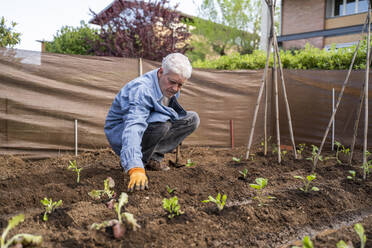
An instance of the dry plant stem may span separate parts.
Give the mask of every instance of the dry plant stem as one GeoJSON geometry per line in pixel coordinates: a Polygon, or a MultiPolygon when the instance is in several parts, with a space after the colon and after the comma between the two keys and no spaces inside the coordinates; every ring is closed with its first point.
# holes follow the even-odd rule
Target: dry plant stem
{"type": "Polygon", "coordinates": [[[295,144],[293,132],[292,122],[291,118],[291,114],[287,96],[285,83],[284,78],[284,74],[280,58],[279,54],[279,50],[277,40],[275,32],[273,35],[273,40],[274,48],[276,52],[279,66],[279,68],[281,79],[282,86],[284,99],[285,100],[287,116],[290,134],[291,139],[293,147],[293,150],[294,154],[296,160],[297,158],[296,146],[295,144]]]}
{"type": "Polygon", "coordinates": [[[249,158],[250,150],[252,143],[255,126],[256,121],[259,108],[262,95],[265,83],[267,83],[266,80],[267,70],[268,72],[269,61],[271,49],[272,41],[272,37],[270,37],[268,41],[267,57],[264,71],[263,75],[259,92],[255,108],[254,115],[252,123],[250,135],[248,143],[247,151],[246,155],[246,159],[248,159],[249,158]]]}
{"type": "MultiPolygon", "coordinates": [[[[336,114],[342,98],[345,88],[347,84],[356,58],[357,52],[359,48],[360,44],[360,41],[359,41],[355,49],[353,57],[345,80],[343,84],[339,95],[337,101],[335,109],[331,117],[324,135],[320,146],[317,154],[314,160],[312,171],[311,173],[314,173],[315,171],[318,160],[319,157],[325,142],[326,138],[327,137],[331,126],[333,122],[334,118],[336,114]]],[[[364,25],[363,29],[363,31],[365,27],[364,25]]]]}
{"type": "MultiPolygon", "coordinates": [[[[364,89],[365,95],[365,115],[364,132],[364,136],[363,155],[363,164],[364,166],[367,162],[366,154],[367,150],[368,120],[368,92],[369,72],[369,68],[370,48],[370,24],[371,10],[371,6],[369,2],[368,17],[367,15],[368,23],[368,29],[367,50],[366,66],[365,77],[365,85],[364,89]]],[[[367,170],[365,166],[362,167],[364,168],[363,174],[363,178],[365,181],[366,177],[367,170]]]]}

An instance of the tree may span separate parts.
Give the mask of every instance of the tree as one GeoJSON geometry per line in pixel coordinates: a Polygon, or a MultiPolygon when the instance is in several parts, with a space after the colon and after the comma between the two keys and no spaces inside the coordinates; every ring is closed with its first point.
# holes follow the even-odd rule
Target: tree
{"type": "Polygon", "coordinates": [[[101,27],[99,37],[101,38],[95,42],[95,54],[99,55],[125,57],[140,57],[148,59],[160,61],[163,57],[172,52],[176,52],[185,53],[188,48],[186,41],[190,35],[186,25],[182,25],[180,21],[180,13],[175,10],[170,7],[169,0],[147,1],[143,1],[135,0],[131,1],[125,0],[116,0],[112,5],[111,11],[106,11],[102,14],[98,15],[92,11],[94,17],[101,27]]]}
{"type": "Polygon", "coordinates": [[[47,52],[61,53],[66,54],[94,55],[93,45],[92,43],[98,39],[98,33],[97,35],[98,30],[90,28],[84,21],[80,21],[80,27],[63,26],[60,30],[59,29],[54,37],[52,42],[47,42],[45,48],[47,52]]]}
{"type": "Polygon", "coordinates": [[[21,33],[15,32],[14,29],[17,24],[18,23],[12,22],[10,27],[6,26],[6,21],[4,17],[1,17],[0,26],[0,47],[8,47],[12,48],[15,45],[19,43],[20,43],[20,39],[21,33]]]}
{"type": "Polygon", "coordinates": [[[198,10],[198,15],[204,18],[195,18],[191,25],[195,27],[192,32],[194,34],[204,36],[216,52],[220,55],[226,55],[226,50],[234,46],[240,54],[252,53],[253,50],[258,48],[259,40],[260,10],[261,12],[261,0],[203,0],[198,10]]]}

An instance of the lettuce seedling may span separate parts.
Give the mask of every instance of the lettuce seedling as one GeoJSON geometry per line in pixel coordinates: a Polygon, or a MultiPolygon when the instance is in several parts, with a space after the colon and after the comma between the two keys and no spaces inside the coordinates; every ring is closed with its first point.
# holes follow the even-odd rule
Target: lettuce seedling
{"type": "Polygon", "coordinates": [[[77,183],[81,182],[80,181],[80,171],[84,168],[78,168],[77,165],[76,160],[72,160],[74,161],[69,161],[69,165],[67,169],[70,170],[75,171],[77,174],[77,183]]]}
{"type": "Polygon", "coordinates": [[[243,157],[236,158],[238,157],[232,157],[232,161],[239,163],[241,162],[241,158],[243,157]]]}
{"type": "Polygon", "coordinates": [[[364,229],[362,225],[363,224],[358,223],[354,225],[354,229],[357,233],[360,239],[361,243],[360,248],[365,248],[366,240],[367,237],[366,237],[364,229]]]}
{"type": "Polygon", "coordinates": [[[348,171],[350,175],[351,173],[351,176],[347,176],[347,179],[352,180],[356,181],[355,180],[356,176],[356,172],[353,170],[349,170],[350,171],[348,171]]]}
{"type": "Polygon", "coordinates": [[[246,179],[247,177],[248,171],[246,168],[242,171],[240,171],[238,172],[242,175],[243,179],[246,179]]]}
{"type": "MultiPolygon", "coordinates": [[[[366,242],[366,237],[365,232],[363,226],[359,223],[358,223],[354,225],[354,229],[357,233],[359,237],[361,242],[360,247],[361,248],[365,248],[366,242]]],[[[337,248],[353,248],[353,247],[352,243],[351,245],[346,244],[343,240],[340,240],[337,244],[337,248]]]]}
{"type": "MultiPolygon", "coordinates": [[[[309,187],[311,182],[316,179],[316,175],[315,174],[311,174],[311,175],[306,176],[306,180],[304,177],[300,176],[294,176],[294,178],[302,180],[304,184],[304,187],[303,187],[299,189],[306,193],[309,192],[309,187]]],[[[314,186],[314,187],[311,188],[310,191],[319,191],[319,188],[318,188],[314,186]]]]}
{"type": "Polygon", "coordinates": [[[343,240],[341,240],[336,244],[336,248],[355,248],[351,245],[346,244],[343,240]]]}
{"type": "Polygon", "coordinates": [[[121,194],[119,198],[119,202],[115,204],[114,209],[115,207],[115,212],[117,213],[118,219],[108,220],[110,221],[105,221],[101,223],[93,223],[90,227],[90,229],[94,229],[99,230],[106,227],[111,226],[113,229],[115,239],[116,238],[121,238],[124,234],[124,230],[122,226],[123,222],[123,218],[125,220],[127,224],[131,226],[134,231],[141,227],[138,225],[137,221],[131,213],[127,212],[121,213],[121,210],[124,205],[128,203],[128,196],[125,192],[121,193],[121,194]]]}
{"type": "Polygon", "coordinates": [[[167,191],[170,195],[171,194],[176,190],[176,188],[172,188],[167,185],[166,184],[167,191]]]}
{"type": "Polygon", "coordinates": [[[62,200],[60,200],[57,202],[53,202],[52,198],[49,199],[45,197],[42,201],[41,199],[40,201],[45,208],[45,211],[43,217],[43,221],[47,221],[48,219],[48,214],[50,214],[58,207],[62,205],[62,200]]]}
{"type": "Polygon", "coordinates": [[[191,159],[188,159],[186,165],[186,167],[190,167],[195,165],[194,161],[193,163],[191,159]]]}
{"type": "MultiPolygon", "coordinates": [[[[314,248],[313,242],[311,240],[309,236],[305,236],[303,240],[302,241],[302,246],[303,244],[302,248],[309,248],[314,248]]],[[[292,248],[301,248],[301,247],[296,246],[292,246],[292,248]]]]}
{"type": "Polygon", "coordinates": [[[163,199],[162,202],[164,210],[165,210],[169,213],[168,218],[170,218],[170,219],[174,217],[184,213],[184,212],[180,210],[180,205],[179,205],[177,196],[175,196],[173,197],[168,199],[166,198],[163,199]]]}
{"type": "Polygon", "coordinates": [[[7,226],[3,232],[0,239],[0,248],[7,248],[13,245],[18,244],[33,246],[40,246],[42,242],[42,236],[38,236],[29,234],[18,234],[12,237],[8,240],[6,240],[6,237],[10,230],[14,228],[20,223],[24,221],[24,214],[20,214],[18,215],[13,217],[8,221],[8,225],[7,226]]]}
{"type": "Polygon", "coordinates": [[[265,205],[266,198],[269,199],[275,199],[275,197],[269,196],[264,196],[263,193],[263,189],[267,186],[268,180],[269,179],[263,178],[255,178],[256,184],[250,184],[250,187],[254,188],[257,192],[257,195],[254,197],[252,198],[258,200],[259,204],[258,206],[262,206],[265,205]]]}
{"type": "MultiPolygon", "coordinates": [[[[311,145],[312,147],[312,156],[307,158],[305,159],[307,160],[311,160],[314,164],[314,161],[317,155],[317,153],[319,149],[317,146],[313,145],[311,145]]],[[[320,154],[318,159],[321,161],[323,161],[323,158],[320,154]]]]}
{"type": "Polygon", "coordinates": [[[108,178],[104,180],[104,189],[102,190],[93,190],[87,194],[95,200],[97,200],[102,199],[100,198],[105,196],[103,195],[107,195],[109,199],[114,198],[115,194],[116,193],[112,190],[109,190],[115,186],[115,184],[114,180],[110,177],[108,177],[108,178]]]}
{"type": "Polygon", "coordinates": [[[224,194],[221,199],[221,195],[219,192],[216,198],[211,197],[213,196],[208,196],[208,199],[206,200],[201,201],[204,203],[212,202],[215,203],[219,211],[222,211],[226,203],[227,196],[228,195],[224,194]]]}

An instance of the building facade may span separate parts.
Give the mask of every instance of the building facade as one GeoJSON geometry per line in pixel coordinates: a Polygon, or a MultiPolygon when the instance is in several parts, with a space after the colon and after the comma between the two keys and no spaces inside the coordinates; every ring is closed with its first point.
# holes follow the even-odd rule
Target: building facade
{"type": "Polygon", "coordinates": [[[350,46],[358,42],[361,38],[361,34],[368,12],[368,0],[281,0],[281,30],[278,39],[284,49],[299,48],[303,48],[307,43],[319,48],[329,48],[333,43],[338,47],[345,47],[350,46]]]}

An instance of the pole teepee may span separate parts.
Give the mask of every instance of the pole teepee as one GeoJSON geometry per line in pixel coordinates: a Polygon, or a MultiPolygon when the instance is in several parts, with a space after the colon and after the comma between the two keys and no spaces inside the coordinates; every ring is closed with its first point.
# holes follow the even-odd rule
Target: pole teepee
{"type": "Polygon", "coordinates": [[[276,123],[276,129],[278,153],[278,162],[281,163],[280,135],[279,122],[278,90],[277,73],[277,69],[279,68],[281,82],[286,109],[289,128],[295,158],[297,158],[296,148],[293,134],[292,123],[289,104],[288,102],[284,77],[283,69],[280,58],[278,44],[274,27],[274,21],[275,5],[276,1],[270,0],[265,0],[270,14],[270,34],[268,38],[267,55],[265,67],[257,100],[254,113],[248,144],[246,156],[246,160],[249,158],[257,117],[258,112],[264,88],[265,88],[265,98],[264,133],[264,138],[265,156],[267,152],[267,100],[268,96],[267,73],[269,65],[269,60],[272,48],[273,46],[273,52],[274,64],[273,68],[274,74],[274,83],[276,123]]]}

